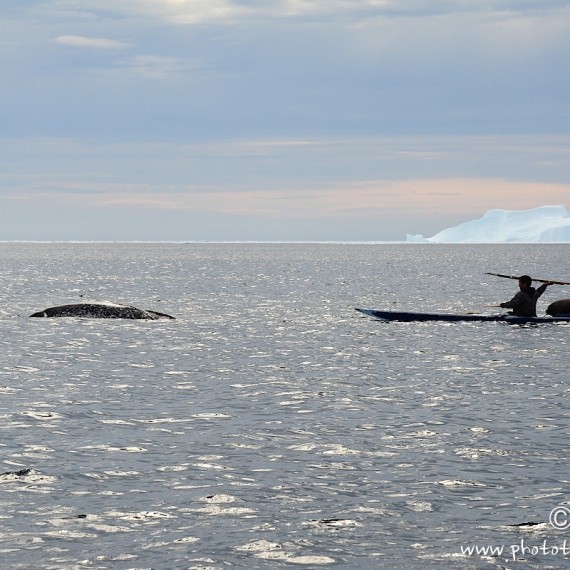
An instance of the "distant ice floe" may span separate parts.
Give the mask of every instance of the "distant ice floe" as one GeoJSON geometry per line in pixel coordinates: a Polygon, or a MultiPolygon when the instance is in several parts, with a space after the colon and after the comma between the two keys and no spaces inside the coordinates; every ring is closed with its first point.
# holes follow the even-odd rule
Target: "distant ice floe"
{"type": "Polygon", "coordinates": [[[406,235],[406,241],[410,243],[570,243],[570,212],[562,205],[549,205],[527,210],[519,210],[513,211],[496,209],[490,210],[481,218],[469,221],[454,227],[446,229],[429,238],[425,238],[420,235],[406,235]]]}

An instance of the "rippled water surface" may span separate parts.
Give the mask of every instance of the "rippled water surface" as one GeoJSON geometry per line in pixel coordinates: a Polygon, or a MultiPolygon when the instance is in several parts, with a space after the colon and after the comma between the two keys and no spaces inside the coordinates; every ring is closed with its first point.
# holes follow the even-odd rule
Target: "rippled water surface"
{"type": "MultiPolygon", "coordinates": [[[[486,270],[570,280],[569,246],[488,246],[279,244],[0,244],[2,278],[0,313],[0,553],[3,568],[134,569],[328,567],[406,569],[569,568],[569,555],[555,549],[570,541],[570,530],[555,529],[547,522],[553,508],[570,504],[568,461],[570,325],[515,326],[502,323],[382,323],[353,311],[356,306],[449,312],[492,311],[483,305],[510,299],[517,283],[485,275],[486,270]],[[152,321],[27,318],[33,311],[87,299],[116,301],[171,314],[176,321],[152,321]],[[464,548],[503,545],[503,554],[471,555],[464,548]]],[[[539,302],[539,311],[556,298],[570,297],[570,288],[551,287],[539,302]]]]}

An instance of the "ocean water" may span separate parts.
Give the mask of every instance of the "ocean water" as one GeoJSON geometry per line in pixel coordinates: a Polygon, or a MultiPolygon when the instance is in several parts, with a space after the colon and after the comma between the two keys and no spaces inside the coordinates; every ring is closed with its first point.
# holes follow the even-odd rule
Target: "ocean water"
{"type": "MultiPolygon", "coordinates": [[[[570,325],[516,326],[503,323],[383,323],[357,313],[353,307],[440,311],[494,311],[483,306],[512,298],[517,282],[484,275],[486,271],[570,280],[568,245],[458,246],[393,244],[0,244],[2,279],[0,311],[0,558],[3,568],[26,569],[354,568],[407,569],[570,568],[570,531],[548,523],[553,509],[560,508],[557,523],[570,522],[570,475],[568,470],[570,325]],[[27,318],[35,310],[85,299],[109,300],[172,314],[175,321],[151,321],[27,318]]],[[[556,298],[570,297],[570,287],[550,287],[539,302],[539,311],[556,298]]]]}

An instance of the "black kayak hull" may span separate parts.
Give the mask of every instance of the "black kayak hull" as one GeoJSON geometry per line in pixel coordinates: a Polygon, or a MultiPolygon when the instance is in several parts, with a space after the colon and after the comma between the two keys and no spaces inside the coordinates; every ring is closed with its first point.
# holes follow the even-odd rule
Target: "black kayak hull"
{"type": "Polygon", "coordinates": [[[385,311],[361,308],[356,308],[357,311],[383,321],[414,322],[430,322],[434,321],[451,322],[504,322],[514,324],[570,322],[570,315],[551,317],[520,317],[509,315],[455,314],[385,311]]]}

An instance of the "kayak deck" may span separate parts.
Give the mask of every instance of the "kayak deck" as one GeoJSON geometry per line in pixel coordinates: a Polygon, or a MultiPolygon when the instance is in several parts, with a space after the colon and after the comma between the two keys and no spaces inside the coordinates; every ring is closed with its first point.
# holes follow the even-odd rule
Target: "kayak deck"
{"type": "Polygon", "coordinates": [[[455,322],[504,322],[513,324],[542,323],[570,322],[570,315],[551,317],[523,317],[506,314],[502,315],[464,314],[428,313],[413,312],[385,311],[362,308],[356,308],[357,311],[380,320],[387,321],[410,322],[427,322],[432,321],[455,322]]]}

